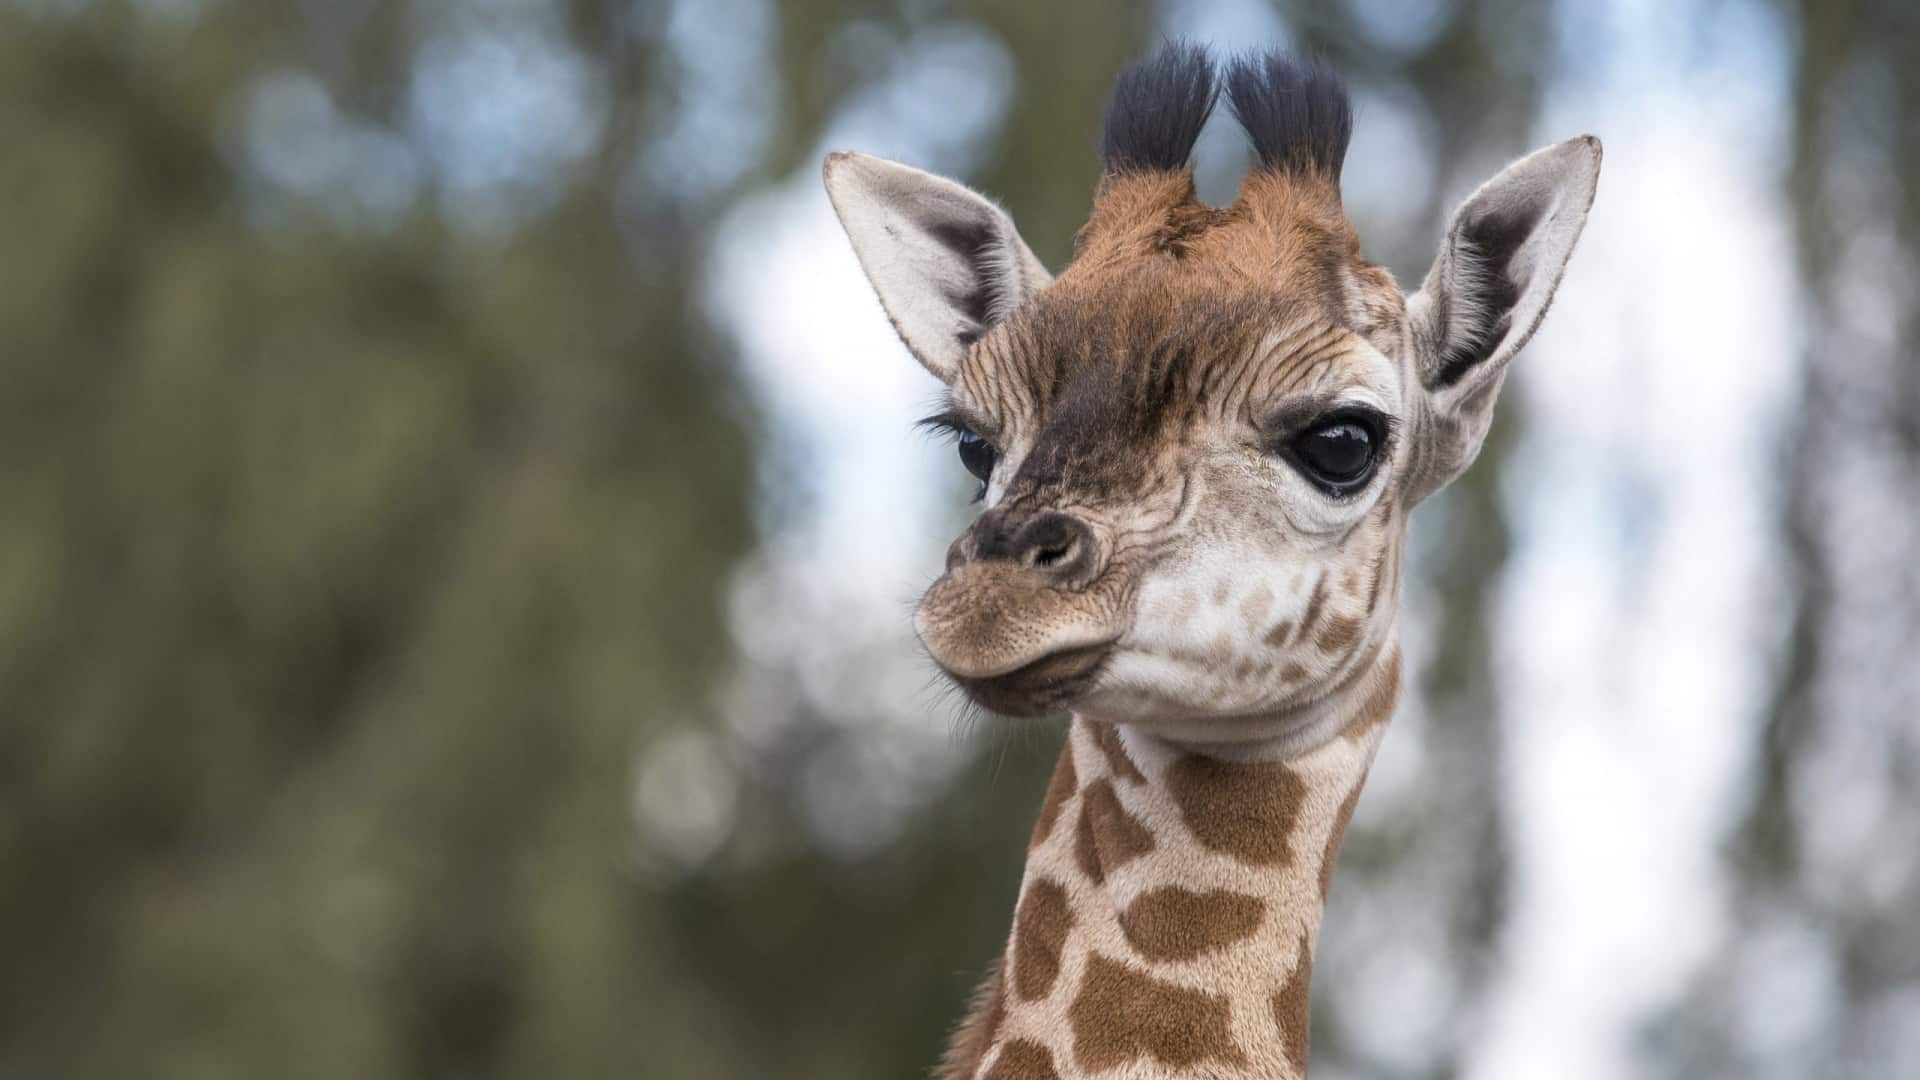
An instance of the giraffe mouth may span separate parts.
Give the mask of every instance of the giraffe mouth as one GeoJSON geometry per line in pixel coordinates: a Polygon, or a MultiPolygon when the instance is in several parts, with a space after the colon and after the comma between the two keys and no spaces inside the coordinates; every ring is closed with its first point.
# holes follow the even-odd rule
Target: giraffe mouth
{"type": "Polygon", "coordinates": [[[936,581],[922,598],[915,614],[915,631],[928,652],[944,671],[959,680],[985,682],[1012,678],[1030,669],[1046,670],[1045,661],[1087,649],[1104,650],[1121,637],[1125,628],[1113,596],[1121,578],[1110,574],[1085,591],[1051,587],[1031,571],[999,562],[956,567],[936,581]]]}
{"type": "Polygon", "coordinates": [[[948,672],[949,677],[976,703],[994,712],[1017,717],[1036,717],[1068,708],[1088,693],[1097,682],[1113,649],[1113,642],[1069,648],[1045,655],[1008,672],[984,677],[970,677],[948,672]]]}

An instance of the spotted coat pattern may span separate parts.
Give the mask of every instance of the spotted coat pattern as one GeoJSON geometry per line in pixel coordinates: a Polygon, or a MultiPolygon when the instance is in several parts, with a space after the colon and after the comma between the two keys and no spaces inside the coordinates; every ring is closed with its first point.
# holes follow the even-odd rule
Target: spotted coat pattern
{"type": "Polygon", "coordinates": [[[998,972],[989,979],[962,1030],[971,1040],[951,1053],[939,1080],[1100,1077],[1109,1080],[1286,1080],[1305,1076],[1308,1039],[1307,989],[1328,875],[1399,689],[1399,652],[1389,645],[1347,692],[1336,734],[1320,746],[1282,759],[1232,761],[1196,754],[1130,728],[1075,718],[1033,835],[1012,935],[998,972]]]}

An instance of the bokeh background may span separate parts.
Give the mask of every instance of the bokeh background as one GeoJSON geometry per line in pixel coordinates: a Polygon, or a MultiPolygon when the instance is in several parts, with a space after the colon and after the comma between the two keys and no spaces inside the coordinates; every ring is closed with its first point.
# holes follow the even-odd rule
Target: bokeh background
{"type": "MultiPolygon", "coordinates": [[[[1519,361],[1479,466],[1420,513],[1404,627],[1411,680],[1336,877],[1316,983],[1315,1077],[1908,1077],[1920,1075],[1920,421],[1920,7],[1903,0],[1345,1],[847,0],[0,0],[0,1077],[919,1077],[1006,930],[1027,830],[1062,729],[970,715],[945,696],[911,643],[908,608],[968,510],[959,465],[910,427],[936,390],[890,335],[818,187],[823,153],[858,148],[958,176],[1004,200],[1043,259],[1060,266],[1096,181],[1095,127],[1115,68],[1165,35],[1322,53],[1348,75],[1360,108],[1345,194],[1369,255],[1417,282],[1451,206],[1511,156],[1586,131],[1608,148],[1597,207],[1546,327],[1519,361]]],[[[1228,199],[1246,158],[1233,126],[1217,121],[1199,149],[1203,194],[1228,199]]]]}

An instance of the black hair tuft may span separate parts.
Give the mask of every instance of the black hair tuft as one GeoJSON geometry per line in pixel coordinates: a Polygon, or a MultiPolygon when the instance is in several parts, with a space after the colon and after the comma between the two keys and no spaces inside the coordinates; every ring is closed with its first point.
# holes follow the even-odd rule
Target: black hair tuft
{"type": "Polygon", "coordinates": [[[1170,171],[1186,166],[1196,141],[1220,94],[1216,66],[1207,48],[1187,40],[1172,40],[1148,57],[1127,66],[1118,74],[1103,126],[1101,154],[1108,172],[1149,170],[1170,171]]]}
{"type": "Polygon", "coordinates": [[[1285,172],[1319,172],[1338,182],[1352,133],[1353,119],[1351,102],[1342,81],[1331,70],[1317,63],[1296,61],[1277,51],[1238,56],[1226,72],[1226,88],[1231,110],[1249,136],[1262,167],[1285,172]]]}

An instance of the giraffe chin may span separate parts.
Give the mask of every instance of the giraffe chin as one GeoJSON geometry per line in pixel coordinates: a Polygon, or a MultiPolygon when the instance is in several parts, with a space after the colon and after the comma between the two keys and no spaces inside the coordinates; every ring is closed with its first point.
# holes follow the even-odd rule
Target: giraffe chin
{"type": "Polygon", "coordinates": [[[1113,648],[1112,642],[1090,646],[1070,648],[1045,655],[1009,672],[988,677],[969,677],[947,672],[948,676],[977,704],[991,711],[1013,717],[1037,717],[1067,709],[1093,689],[1102,674],[1113,648]]]}

